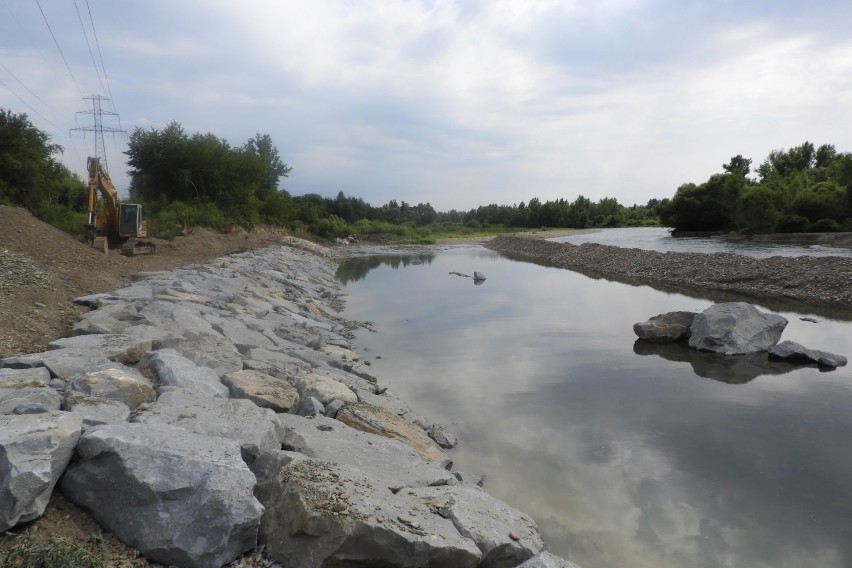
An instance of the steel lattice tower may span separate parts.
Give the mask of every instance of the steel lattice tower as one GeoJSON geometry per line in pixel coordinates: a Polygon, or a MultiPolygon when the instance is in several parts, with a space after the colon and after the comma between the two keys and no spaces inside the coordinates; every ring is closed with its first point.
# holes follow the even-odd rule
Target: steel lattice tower
{"type": "Polygon", "coordinates": [[[108,173],[108,166],[104,140],[103,136],[104,132],[114,133],[126,133],[126,131],[119,128],[107,127],[103,126],[103,115],[112,116],[119,116],[114,112],[106,111],[102,110],[102,102],[110,100],[109,98],[98,95],[91,95],[83,98],[92,101],[92,110],[78,111],[78,114],[88,114],[93,115],[94,125],[82,127],[74,128],[72,130],[95,132],[95,157],[100,159],[103,167],[104,171],[108,173]]]}

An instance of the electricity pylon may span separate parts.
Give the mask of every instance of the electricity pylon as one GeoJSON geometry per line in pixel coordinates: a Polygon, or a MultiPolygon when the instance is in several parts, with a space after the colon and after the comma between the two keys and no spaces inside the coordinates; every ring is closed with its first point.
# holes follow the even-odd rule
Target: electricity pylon
{"type": "Polygon", "coordinates": [[[91,95],[83,98],[92,101],[92,110],[78,111],[77,114],[88,114],[93,115],[94,125],[70,129],[73,130],[95,132],[95,157],[100,158],[104,170],[108,173],[108,166],[103,135],[105,132],[114,133],[126,133],[126,131],[118,128],[103,126],[103,115],[112,116],[118,116],[116,112],[103,111],[101,107],[101,102],[111,100],[100,95],[91,95]]]}

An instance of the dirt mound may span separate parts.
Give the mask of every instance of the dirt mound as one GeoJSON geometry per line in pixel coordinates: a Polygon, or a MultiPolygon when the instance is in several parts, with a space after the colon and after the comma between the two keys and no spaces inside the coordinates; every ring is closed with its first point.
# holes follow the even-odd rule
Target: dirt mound
{"type": "Polygon", "coordinates": [[[241,229],[224,234],[197,228],[172,241],[155,240],[158,246],[158,254],[133,257],[125,257],[114,251],[104,255],[69,235],[37,219],[24,209],[0,205],[0,358],[45,350],[47,342],[68,334],[84,309],[73,305],[70,300],[81,295],[109,291],[119,287],[135,272],[169,269],[181,265],[201,262],[235,252],[280,241],[287,233],[279,229],[259,228],[248,231],[241,229]]]}

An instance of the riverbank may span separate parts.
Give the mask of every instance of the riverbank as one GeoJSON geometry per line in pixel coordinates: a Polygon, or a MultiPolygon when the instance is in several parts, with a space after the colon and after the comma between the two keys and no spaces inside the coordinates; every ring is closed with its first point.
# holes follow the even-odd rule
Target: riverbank
{"type": "Polygon", "coordinates": [[[796,304],[815,308],[822,315],[852,319],[852,259],[836,257],[775,257],[760,259],[725,253],[710,254],[648,251],[607,246],[591,243],[576,245],[520,236],[501,236],[487,243],[485,247],[516,259],[578,271],[593,277],[601,277],[633,284],[645,284],[665,291],[687,293],[691,290],[728,300],[739,297],[761,300],[770,305],[782,303],[777,309],[796,308],[796,304]]]}
{"type": "MultiPolygon", "coordinates": [[[[286,245],[258,249],[172,270],[140,273],[126,287],[77,299],[75,303],[92,308],[73,327],[73,336],[50,341],[47,350],[0,360],[0,445],[18,450],[1,452],[12,464],[13,479],[3,479],[0,522],[35,539],[62,535],[113,565],[157,566],[136,556],[137,551],[163,564],[204,568],[235,561],[234,566],[316,566],[346,564],[396,566],[573,566],[546,553],[534,522],[529,517],[490,496],[477,485],[477,477],[449,471],[450,459],[442,450],[456,443],[450,431],[417,415],[360,362],[347,337],[354,324],[335,315],[342,302],[331,251],[291,238],[286,245]],[[114,536],[101,536],[83,510],[130,547],[123,554],[114,536]],[[28,475],[33,465],[49,475],[28,475]],[[45,511],[48,495],[56,494],[45,511]]],[[[4,542],[6,552],[19,541],[4,542]]]]}
{"type": "MultiPolygon", "coordinates": [[[[545,239],[598,232],[598,229],[547,229],[545,230],[523,231],[510,234],[513,236],[527,236],[545,239]]],[[[457,237],[437,239],[436,244],[440,245],[467,244],[483,244],[491,241],[499,236],[506,236],[504,235],[489,235],[487,236],[457,237]]]]}

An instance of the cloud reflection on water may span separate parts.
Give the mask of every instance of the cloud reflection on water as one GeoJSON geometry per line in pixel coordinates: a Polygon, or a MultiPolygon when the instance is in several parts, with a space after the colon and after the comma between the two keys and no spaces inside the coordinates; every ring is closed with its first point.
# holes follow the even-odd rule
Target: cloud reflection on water
{"type": "MultiPolygon", "coordinates": [[[[632,324],[664,311],[705,309],[710,301],[583,277],[576,273],[509,261],[488,253],[451,251],[437,255],[428,267],[391,271],[380,267],[349,289],[348,316],[376,321],[377,334],[362,334],[357,342],[383,357],[372,368],[420,413],[455,428],[463,444],[453,454],[458,469],[487,474],[489,491],[535,516],[551,549],[589,568],[664,566],[810,566],[841,567],[852,563],[852,454],[846,441],[852,422],[847,409],[852,402],[848,368],[826,375],[808,367],[777,376],[751,377],[749,384],[733,385],[701,378],[681,362],[635,354],[632,324]],[[488,274],[488,286],[477,288],[446,275],[453,270],[471,274],[474,269],[488,274]]],[[[841,352],[851,324],[826,320],[817,325],[800,321],[795,314],[782,314],[790,320],[790,338],[812,347],[841,352]]]]}

